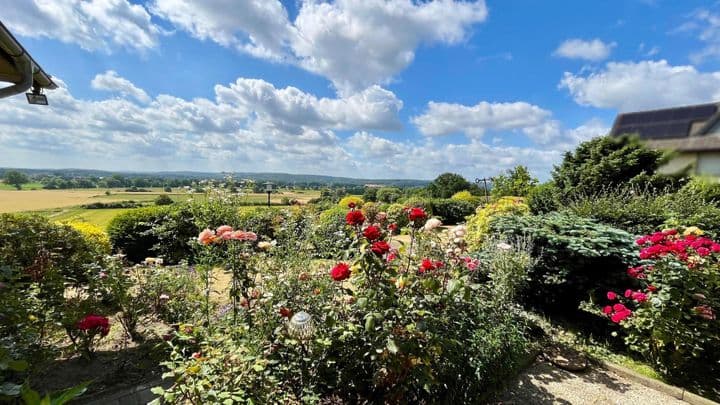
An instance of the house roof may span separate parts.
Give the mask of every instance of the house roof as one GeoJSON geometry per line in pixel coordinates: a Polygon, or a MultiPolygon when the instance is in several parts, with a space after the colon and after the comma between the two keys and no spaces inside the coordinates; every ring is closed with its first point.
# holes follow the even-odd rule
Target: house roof
{"type": "Polygon", "coordinates": [[[28,56],[35,68],[33,74],[33,85],[42,88],[53,89],[58,88],[52,79],[27,52],[4,25],[0,21],[0,81],[15,83],[20,83],[23,79],[23,75],[20,69],[13,60],[20,57],[24,54],[28,56]]]}
{"type": "Polygon", "coordinates": [[[708,135],[709,131],[720,121],[720,103],[703,104],[619,114],[616,119],[610,133],[611,137],[628,134],[636,134],[651,147],[661,149],[673,149],[681,151],[701,151],[720,150],[720,135],[708,135]]]}

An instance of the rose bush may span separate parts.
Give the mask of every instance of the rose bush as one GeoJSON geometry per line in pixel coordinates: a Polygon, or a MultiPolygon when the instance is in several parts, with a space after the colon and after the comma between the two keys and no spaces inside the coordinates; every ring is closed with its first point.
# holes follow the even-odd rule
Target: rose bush
{"type": "MultiPolygon", "coordinates": [[[[492,300],[493,286],[477,283],[478,262],[464,252],[464,242],[446,239],[434,231],[422,231],[428,216],[424,210],[415,207],[404,212],[410,225],[411,243],[406,246],[395,242],[384,224],[367,222],[358,207],[342,213],[344,224],[352,230],[350,249],[336,261],[316,263],[302,252],[252,253],[265,256],[254,268],[248,267],[248,276],[257,281],[248,297],[249,316],[236,323],[221,324],[198,339],[199,346],[191,348],[174,346],[166,375],[174,384],[168,389],[155,388],[166,402],[221,402],[225,400],[263,402],[314,402],[330,399],[395,403],[441,400],[472,401],[485,394],[515,367],[525,351],[526,340],[521,322],[502,300],[492,300]]],[[[217,241],[230,231],[219,229],[205,231],[198,240],[208,247],[217,247],[217,241]]]]}
{"type": "Polygon", "coordinates": [[[720,323],[717,318],[717,312],[720,307],[720,244],[704,236],[698,228],[692,227],[681,233],[673,228],[637,238],[639,264],[628,269],[627,273],[632,282],[624,292],[608,291],[607,300],[601,311],[615,323],[620,324],[627,334],[625,340],[630,349],[641,354],[661,371],[673,377],[687,376],[689,371],[697,375],[699,370],[710,375],[717,375],[720,349],[720,323]]]}

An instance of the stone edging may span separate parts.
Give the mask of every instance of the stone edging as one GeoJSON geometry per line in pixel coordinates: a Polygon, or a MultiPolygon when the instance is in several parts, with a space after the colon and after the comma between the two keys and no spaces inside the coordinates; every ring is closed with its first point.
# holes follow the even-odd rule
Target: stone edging
{"type": "Polygon", "coordinates": [[[673,386],[640,374],[630,369],[604,360],[599,361],[601,367],[645,386],[656,390],[693,405],[720,405],[718,403],[688,391],[682,388],[673,386]]]}

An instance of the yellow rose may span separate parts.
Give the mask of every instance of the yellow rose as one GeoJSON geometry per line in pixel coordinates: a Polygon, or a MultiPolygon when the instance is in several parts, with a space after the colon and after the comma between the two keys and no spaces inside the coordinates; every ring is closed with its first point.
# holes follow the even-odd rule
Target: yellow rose
{"type": "Polygon", "coordinates": [[[695,226],[691,226],[686,228],[683,233],[684,236],[693,235],[699,236],[704,234],[704,231],[695,226]]]}

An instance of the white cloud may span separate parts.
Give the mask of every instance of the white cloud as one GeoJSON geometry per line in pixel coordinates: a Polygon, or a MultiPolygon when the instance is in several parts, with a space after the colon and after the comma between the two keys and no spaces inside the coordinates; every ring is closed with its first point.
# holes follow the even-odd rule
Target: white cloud
{"type": "Polygon", "coordinates": [[[370,87],[361,92],[342,98],[331,99],[327,98],[319,98],[293,87],[278,89],[264,80],[240,78],[228,87],[217,85],[215,89],[219,102],[254,110],[261,119],[274,122],[279,125],[292,126],[309,126],[336,129],[400,129],[400,124],[397,115],[403,103],[391,92],[376,86],[370,87]]]}
{"type": "Polygon", "coordinates": [[[458,44],[466,38],[472,25],[484,21],[487,16],[487,9],[483,0],[471,2],[447,0],[429,2],[369,0],[339,0],[333,3],[316,1],[302,2],[295,21],[290,21],[285,8],[276,0],[258,0],[197,2],[188,0],[156,0],[151,7],[152,12],[200,39],[214,41],[221,45],[238,49],[259,57],[291,63],[328,78],[345,95],[373,85],[386,83],[411,63],[414,58],[416,49],[422,44],[458,44]]]}
{"type": "Polygon", "coordinates": [[[720,72],[701,72],[692,66],[673,66],[663,59],[659,61],[623,62],[608,62],[604,69],[585,75],[566,72],[559,85],[560,88],[567,89],[578,104],[601,108],[610,108],[622,111],[634,111],[717,101],[720,97],[720,72]]]}
{"type": "Polygon", "coordinates": [[[300,66],[329,78],[337,88],[343,91],[365,87],[372,84],[385,83],[411,63],[414,58],[416,48],[423,43],[456,44],[465,39],[472,24],[484,21],[487,15],[487,10],[483,1],[472,2],[458,2],[449,0],[419,3],[408,0],[401,0],[389,2],[382,0],[340,0],[332,3],[310,1],[304,2],[295,21],[297,34],[292,41],[293,51],[300,61],[300,66]]]}
{"type": "Polygon", "coordinates": [[[127,79],[120,76],[114,70],[109,70],[104,73],[97,74],[91,82],[92,89],[102,90],[120,93],[123,96],[130,96],[143,103],[148,103],[151,99],[145,91],[137,87],[127,79]]]}
{"type": "Polygon", "coordinates": [[[44,37],[56,39],[66,43],[75,43],[88,51],[101,50],[108,52],[117,47],[144,52],[158,45],[158,37],[162,31],[151,20],[151,16],[142,5],[131,3],[127,0],[91,0],[87,1],[69,0],[46,1],[40,0],[0,0],[0,7],[3,11],[3,21],[14,33],[29,37],[44,37]]]}
{"type": "Polygon", "coordinates": [[[606,59],[610,54],[616,43],[606,43],[597,38],[591,40],[573,39],[569,39],[560,44],[554,53],[555,55],[572,59],[582,59],[592,61],[598,61],[606,59]]]}
{"type": "Polygon", "coordinates": [[[483,101],[473,106],[468,106],[452,103],[430,102],[426,111],[421,115],[412,118],[412,121],[424,135],[432,136],[447,135],[454,133],[463,133],[473,137],[480,137],[487,131],[519,130],[538,129],[537,127],[546,125],[551,112],[534,105],[524,102],[492,103],[483,101]]]}
{"type": "Polygon", "coordinates": [[[294,33],[283,4],[276,0],[240,0],[234,1],[216,0],[193,1],[189,0],[155,0],[150,8],[153,13],[165,19],[199,39],[213,41],[223,46],[235,48],[259,57],[271,59],[283,59],[286,55],[287,43],[294,33]]]}
{"type": "Polygon", "coordinates": [[[697,39],[705,44],[703,48],[697,51],[693,51],[690,55],[690,60],[694,63],[698,64],[708,59],[720,59],[720,14],[716,14],[706,9],[700,9],[692,14],[689,21],[682,25],[678,30],[693,32],[697,34],[697,39]]]}
{"type": "Polygon", "coordinates": [[[45,166],[59,166],[143,170],[176,169],[254,171],[264,170],[306,172],[317,174],[342,171],[347,175],[358,166],[333,130],[391,129],[400,125],[396,114],[403,104],[390,92],[375,86],[360,93],[337,99],[319,98],[294,88],[277,89],[266,81],[241,78],[228,86],[216,85],[214,100],[203,98],[187,100],[168,95],[160,95],[152,99],[142,90],[110,70],[97,76],[93,87],[126,93],[129,97],[94,101],[75,98],[66,84],[58,78],[59,89],[48,93],[50,105],[43,109],[27,104],[22,97],[11,98],[0,104],[0,144],[7,148],[2,165],[27,166],[29,162],[41,162],[45,166]]]}

